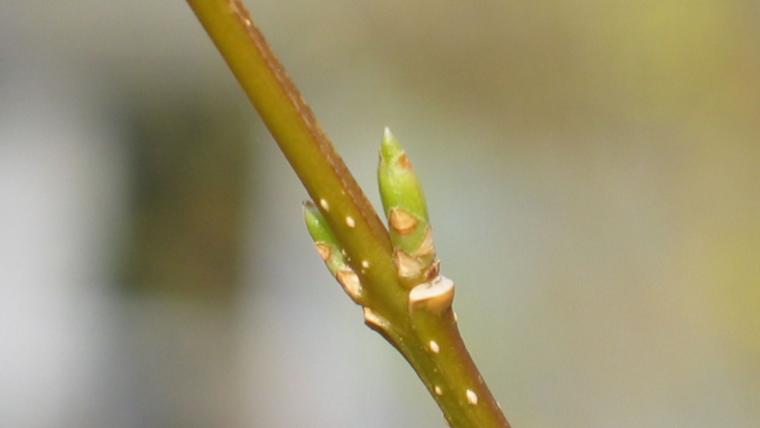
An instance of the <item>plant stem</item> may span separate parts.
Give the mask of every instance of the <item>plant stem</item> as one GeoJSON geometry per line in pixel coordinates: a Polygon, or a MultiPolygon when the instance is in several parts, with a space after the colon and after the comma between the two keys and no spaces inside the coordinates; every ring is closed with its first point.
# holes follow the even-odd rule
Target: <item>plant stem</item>
{"type": "Polygon", "coordinates": [[[423,284],[410,290],[399,282],[392,256],[392,248],[387,230],[329,140],[318,124],[313,114],[273,53],[240,0],[188,0],[189,4],[219,50],[313,200],[317,203],[331,229],[346,251],[350,265],[359,275],[366,297],[364,306],[365,322],[398,349],[413,367],[440,407],[452,428],[510,427],[469,355],[459,334],[451,304],[453,297],[453,284],[444,279],[433,285],[423,284]]]}

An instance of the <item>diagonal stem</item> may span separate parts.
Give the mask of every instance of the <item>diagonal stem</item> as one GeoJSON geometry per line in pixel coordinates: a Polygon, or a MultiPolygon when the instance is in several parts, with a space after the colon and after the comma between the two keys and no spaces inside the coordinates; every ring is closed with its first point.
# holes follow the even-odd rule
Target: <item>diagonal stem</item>
{"type": "MultiPolygon", "coordinates": [[[[188,2],[214,42],[313,200],[318,203],[323,200],[330,210],[323,210],[327,219],[338,238],[354,245],[347,245],[347,251],[361,256],[375,266],[392,267],[390,256],[391,246],[385,227],[317,121],[314,115],[255,25],[241,2],[237,0],[192,0],[188,2]]],[[[392,269],[375,269],[378,274],[392,269]]],[[[391,278],[372,278],[386,281],[391,278]]]]}
{"type": "Polygon", "coordinates": [[[353,270],[361,273],[361,282],[365,287],[368,303],[364,308],[365,322],[398,349],[412,366],[438,404],[453,428],[509,428],[508,424],[469,355],[458,331],[451,306],[453,287],[447,292],[445,305],[416,304],[412,294],[399,283],[392,257],[392,247],[387,230],[331,143],[297,89],[287,75],[240,0],[188,0],[189,4],[213,41],[310,195],[319,207],[335,235],[348,253],[353,270]],[[365,265],[373,268],[362,269],[365,265]]]}

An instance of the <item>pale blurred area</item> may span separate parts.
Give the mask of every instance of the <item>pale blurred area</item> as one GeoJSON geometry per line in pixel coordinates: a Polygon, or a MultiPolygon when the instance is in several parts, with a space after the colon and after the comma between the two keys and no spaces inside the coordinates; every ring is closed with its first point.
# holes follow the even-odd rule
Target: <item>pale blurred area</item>
{"type": "MultiPolygon", "coordinates": [[[[408,149],[425,184],[445,274],[458,282],[456,308],[470,349],[514,427],[758,427],[760,413],[760,4],[755,0],[656,1],[302,1],[246,0],[250,10],[376,207],[375,163],[383,127],[388,124],[408,149]]],[[[362,324],[360,310],[345,297],[315,255],[301,219],[302,188],[186,4],[182,1],[66,2],[5,0],[0,5],[0,426],[28,428],[88,427],[443,427],[445,422],[419,382],[398,354],[362,324]]]]}

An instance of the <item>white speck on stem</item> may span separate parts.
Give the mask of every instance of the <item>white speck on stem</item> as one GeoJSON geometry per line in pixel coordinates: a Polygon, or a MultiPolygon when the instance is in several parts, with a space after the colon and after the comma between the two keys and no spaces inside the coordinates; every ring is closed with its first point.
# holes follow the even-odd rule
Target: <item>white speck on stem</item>
{"type": "Polygon", "coordinates": [[[361,263],[362,267],[366,269],[368,269],[370,266],[370,262],[367,260],[363,260],[361,263]]]}
{"type": "Polygon", "coordinates": [[[429,343],[429,349],[435,354],[439,353],[440,349],[440,348],[437,342],[433,340],[432,339],[429,343]]]}
{"type": "Polygon", "coordinates": [[[327,200],[323,198],[321,198],[320,201],[320,205],[325,211],[329,211],[329,204],[327,200]]]}
{"type": "Polygon", "coordinates": [[[467,388],[466,393],[466,397],[469,404],[473,405],[477,405],[478,401],[478,397],[476,393],[472,390],[467,388]]]}
{"type": "Polygon", "coordinates": [[[345,218],[346,223],[349,228],[354,228],[356,224],[355,225],[355,220],[350,216],[346,216],[346,220],[345,218]]]}
{"type": "Polygon", "coordinates": [[[434,388],[434,393],[435,391],[436,395],[440,396],[444,393],[443,392],[440,386],[436,385],[434,388]]]}

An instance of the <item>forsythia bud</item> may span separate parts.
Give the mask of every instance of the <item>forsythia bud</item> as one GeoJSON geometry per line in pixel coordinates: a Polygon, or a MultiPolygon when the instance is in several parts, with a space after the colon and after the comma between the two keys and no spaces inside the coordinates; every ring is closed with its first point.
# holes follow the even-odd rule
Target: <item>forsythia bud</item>
{"type": "Polygon", "coordinates": [[[381,147],[378,174],[378,180],[383,207],[389,222],[391,240],[394,247],[394,258],[400,278],[411,284],[431,280],[438,275],[438,264],[429,223],[426,202],[422,187],[410,161],[395,136],[386,127],[381,147]]]}
{"type": "Polygon", "coordinates": [[[319,209],[312,202],[306,202],[304,205],[304,217],[307,228],[311,236],[314,241],[317,252],[325,263],[328,269],[337,279],[344,290],[355,303],[361,304],[363,294],[363,290],[358,276],[348,264],[344,253],[334,234],[319,209]]]}

